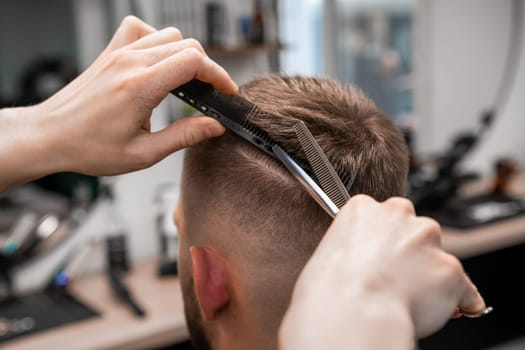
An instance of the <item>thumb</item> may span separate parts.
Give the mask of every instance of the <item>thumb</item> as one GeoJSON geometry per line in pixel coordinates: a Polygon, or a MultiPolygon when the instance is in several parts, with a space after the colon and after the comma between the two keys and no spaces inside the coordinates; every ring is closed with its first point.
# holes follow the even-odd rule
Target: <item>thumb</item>
{"type": "Polygon", "coordinates": [[[153,133],[148,137],[147,146],[156,156],[159,160],[176,151],[196,144],[207,139],[219,136],[225,133],[225,129],[220,123],[213,119],[205,116],[197,116],[193,117],[189,117],[178,120],[162,130],[153,133]]]}

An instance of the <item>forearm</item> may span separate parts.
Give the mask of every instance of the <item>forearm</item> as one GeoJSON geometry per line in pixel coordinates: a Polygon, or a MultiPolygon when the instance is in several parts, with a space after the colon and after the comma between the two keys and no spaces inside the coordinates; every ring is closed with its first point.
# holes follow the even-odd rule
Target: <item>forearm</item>
{"type": "Polygon", "coordinates": [[[281,326],[279,340],[281,350],[336,349],[381,349],[404,350],[414,349],[415,343],[414,326],[407,309],[396,301],[364,295],[360,298],[344,299],[331,295],[330,300],[338,300],[336,307],[327,305],[318,298],[316,303],[292,303],[281,326]]]}
{"type": "Polygon", "coordinates": [[[41,114],[41,109],[37,106],[0,109],[0,192],[12,187],[61,170],[59,155],[54,148],[55,141],[49,132],[49,125],[46,125],[46,119],[41,114]]]}

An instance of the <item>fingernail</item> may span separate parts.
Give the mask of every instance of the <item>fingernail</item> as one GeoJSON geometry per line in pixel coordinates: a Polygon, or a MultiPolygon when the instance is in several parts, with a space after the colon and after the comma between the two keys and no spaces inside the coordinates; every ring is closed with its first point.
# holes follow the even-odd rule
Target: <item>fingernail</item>
{"type": "Polygon", "coordinates": [[[462,311],[462,314],[467,317],[472,318],[478,318],[483,317],[489,314],[493,311],[493,307],[492,306],[488,306],[482,311],[478,313],[473,314],[462,311]]]}

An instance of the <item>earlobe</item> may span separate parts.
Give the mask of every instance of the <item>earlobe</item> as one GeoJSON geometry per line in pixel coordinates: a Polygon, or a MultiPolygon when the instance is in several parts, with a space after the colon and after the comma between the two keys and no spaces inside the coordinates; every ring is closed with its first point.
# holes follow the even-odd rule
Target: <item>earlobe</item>
{"type": "Polygon", "coordinates": [[[230,297],[228,292],[227,275],[226,267],[223,258],[218,255],[213,249],[203,247],[193,246],[190,249],[195,293],[197,298],[204,318],[209,321],[215,320],[220,311],[228,304],[230,297]]]}

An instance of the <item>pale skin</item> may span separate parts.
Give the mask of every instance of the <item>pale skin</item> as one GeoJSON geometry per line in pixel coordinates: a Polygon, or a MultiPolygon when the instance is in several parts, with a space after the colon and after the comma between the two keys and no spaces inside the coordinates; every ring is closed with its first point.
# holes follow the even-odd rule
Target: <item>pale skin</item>
{"type": "Polygon", "coordinates": [[[345,348],[366,349],[414,349],[415,339],[437,332],[451,317],[460,317],[455,311],[457,305],[464,314],[477,314],[485,310],[485,302],[465,273],[459,260],[441,249],[440,226],[432,219],[416,216],[411,202],[402,198],[395,198],[379,203],[367,196],[359,195],[354,197],[343,207],[299,277],[295,287],[291,302],[280,328],[280,348],[288,350],[297,349],[341,349],[345,348]]]}
{"type": "Polygon", "coordinates": [[[225,70],[209,58],[196,40],[183,38],[176,28],[168,28],[158,31],[134,17],[126,17],[107,47],[86,71],[52,97],[40,104],[29,107],[0,110],[0,162],[2,169],[0,180],[0,190],[53,173],[63,171],[73,171],[93,175],[115,175],[148,167],[175,151],[224,132],[224,128],[214,120],[203,116],[179,120],[162,130],[152,133],[150,129],[150,119],[152,111],[173,89],[194,78],[208,82],[224,93],[231,94],[237,92],[237,87],[225,70]]]}
{"type": "MultiPolygon", "coordinates": [[[[212,119],[203,116],[179,120],[161,131],[151,132],[150,119],[152,111],[173,89],[194,78],[208,82],[224,93],[233,94],[238,88],[224,69],[208,58],[198,41],[183,39],[178,29],[170,28],[158,31],[133,16],[124,20],[107,47],[86,71],[51,98],[36,106],[0,110],[0,191],[55,172],[72,171],[93,175],[116,175],[148,167],[175,151],[223,133],[225,129],[212,119]]],[[[483,300],[463,271],[458,260],[442,251],[439,246],[439,226],[427,219],[416,217],[406,200],[396,199],[378,203],[365,196],[356,196],[341,211],[301,275],[294,291],[292,301],[280,330],[280,348],[285,349],[353,348],[366,349],[407,349],[413,347],[413,338],[439,330],[457,304],[462,310],[474,313],[486,307],[483,300]],[[387,346],[378,342],[377,332],[393,334],[387,346]]],[[[191,257],[196,261],[208,261],[207,251],[194,248],[191,257]]],[[[213,319],[216,303],[204,304],[204,314],[213,319]]],[[[212,297],[219,305],[224,295],[212,297]]]]}

